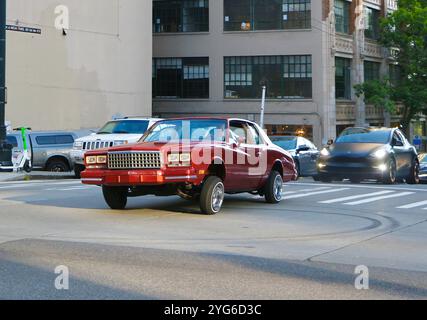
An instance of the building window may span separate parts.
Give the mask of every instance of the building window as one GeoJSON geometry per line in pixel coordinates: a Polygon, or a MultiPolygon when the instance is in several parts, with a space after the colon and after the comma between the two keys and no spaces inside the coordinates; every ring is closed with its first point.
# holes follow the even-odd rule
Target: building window
{"type": "Polygon", "coordinates": [[[336,99],[344,99],[351,100],[351,59],[336,57],[336,74],[335,78],[336,86],[336,99]]]}
{"type": "Polygon", "coordinates": [[[182,98],[186,99],[191,98],[201,98],[205,99],[209,98],[209,58],[205,57],[200,58],[157,58],[153,59],[153,98],[160,98],[175,99],[182,98]]]}
{"type": "Polygon", "coordinates": [[[272,99],[297,99],[312,98],[312,59],[310,55],[302,55],[300,56],[260,56],[238,57],[225,57],[225,98],[229,98],[242,99],[246,98],[250,99],[261,98],[263,84],[267,87],[266,97],[272,99]]]}
{"type": "Polygon", "coordinates": [[[365,7],[365,37],[370,39],[377,40],[379,39],[380,31],[380,11],[378,10],[367,7],[365,7]]]}
{"type": "Polygon", "coordinates": [[[181,32],[205,32],[209,31],[209,0],[155,0],[153,3],[153,31],[156,33],[181,32]]]}
{"type": "Polygon", "coordinates": [[[364,78],[365,82],[375,80],[380,80],[380,72],[381,64],[376,62],[366,61],[364,63],[364,78]]]}
{"type": "Polygon", "coordinates": [[[243,31],[266,30],[297,29],[311,28],[311,0],[224,0],[224,31],[243,31]]]}
{"type": "Polygon", "coordinates": [[[402,80],[401,77],[402,77],[401,72],[400,66],[395,64],[390,64],[389,67],[389,73],[390,83],[394,86],[396,86],[400,84],[402,80]]]}
{"type": "Polygon", "coordinates": [[[349,34],[350,32],[350,7],[351,3],[345,0],[335,0],[334,9],[335,13],[336,31],[337,32],[349,34]]]}
{"type": "Polygon", "coordinates": [[[313,140],[313,126],[309,125],[302,125],[304,124],[296,125],[285,124],[281,125],[274,125],[266,124],[265,127],[267,131],[268,136],[298,136],[303,137],[310,140],[313,140]]]}

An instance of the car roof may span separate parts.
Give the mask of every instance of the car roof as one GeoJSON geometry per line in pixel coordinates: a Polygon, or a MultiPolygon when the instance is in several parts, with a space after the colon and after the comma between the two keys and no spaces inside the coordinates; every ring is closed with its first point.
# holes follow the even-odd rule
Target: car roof
{"type": "Polygon", "coordinates": [[[162,121],[171,121],[176,120],[180,121],[191,120],[215,120],[234,121],[242,121],[254,124],[256,124],[255,122],[245,119],[232,117],[222,116],[195,116],[191,117],[180,117],[174,118],[162,119],[162,121]]]}
{"type": "Polygon", "coordinates": [[[144,117],[134,116],[132,117],[123,117],[115,119],[110,120],[107,122],[115,121],[132,120],[150,121],[160,121],[164,119],[158,118],[154,118],[144,117]]]}

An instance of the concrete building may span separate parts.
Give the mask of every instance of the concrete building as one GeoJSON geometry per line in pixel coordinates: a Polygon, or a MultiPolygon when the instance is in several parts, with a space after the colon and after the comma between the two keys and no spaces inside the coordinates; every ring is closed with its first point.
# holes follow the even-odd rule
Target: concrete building
{"type": "Polygon", "coordinates": [[[318,146],[335,136],[345,127],[357,124],[384,125],[396,123],[398,120],[371,106],[365,106],[362,100],[356,98],[353,86],[367,79],[378,78],[394,70],[388,51],[378,45],[379,17],[396,8],[396,1],[391,0],[174,0],[153,0],[153,53],[153,112],[162,117],[186,115],[232,115],[259,121],[261,86],[267,85],[267,101],[265,121],[269,135],[296,134],[312,138],[318,146]]]}
{"type": "Polygon", "coordinates": [[[151,28],[152,2],[147,0],[39,0],[35,1],[21,0],[7,0],[7,74],[8,102],[6,108],[6,118],[14,126],[29,126],[36,130],[95,128],[100,126],[114,115],[151,115],[152,28],[151,28]],[[70,24],[67,29],[67,10],[70,24]]]}

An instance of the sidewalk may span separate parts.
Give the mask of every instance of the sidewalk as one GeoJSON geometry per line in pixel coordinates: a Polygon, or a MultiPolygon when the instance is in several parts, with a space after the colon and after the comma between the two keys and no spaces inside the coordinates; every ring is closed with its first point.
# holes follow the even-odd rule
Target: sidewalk
{"type": "Polygon", "coordinates": [[[73,172],[62,173],[58,173],[39,171],[34,171],[30,173],[21,172],[23,173],[18,173],[0,172],[0,182],[17,181],[23,181],[44,180],[48,180],[71,179],[75,178],[73,172]]]}

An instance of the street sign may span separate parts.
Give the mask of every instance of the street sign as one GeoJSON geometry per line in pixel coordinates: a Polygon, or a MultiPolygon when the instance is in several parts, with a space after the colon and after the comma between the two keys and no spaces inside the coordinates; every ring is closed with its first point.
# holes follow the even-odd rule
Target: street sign
{"type": "Polygon", "coordinates": [[[413,145],[418,149],[420,149],[422,145],[422,141],[421,137],[417,136],[415,136],[413,140],[413,145]]]}
{"type": "Polygon", "coordinates": [[[19,26],[13,25],[6,25],[6,30],[11,31],[21,32],[28,33],[37,34],[41,34],[41,29],[36,28],[19,26]]]}

